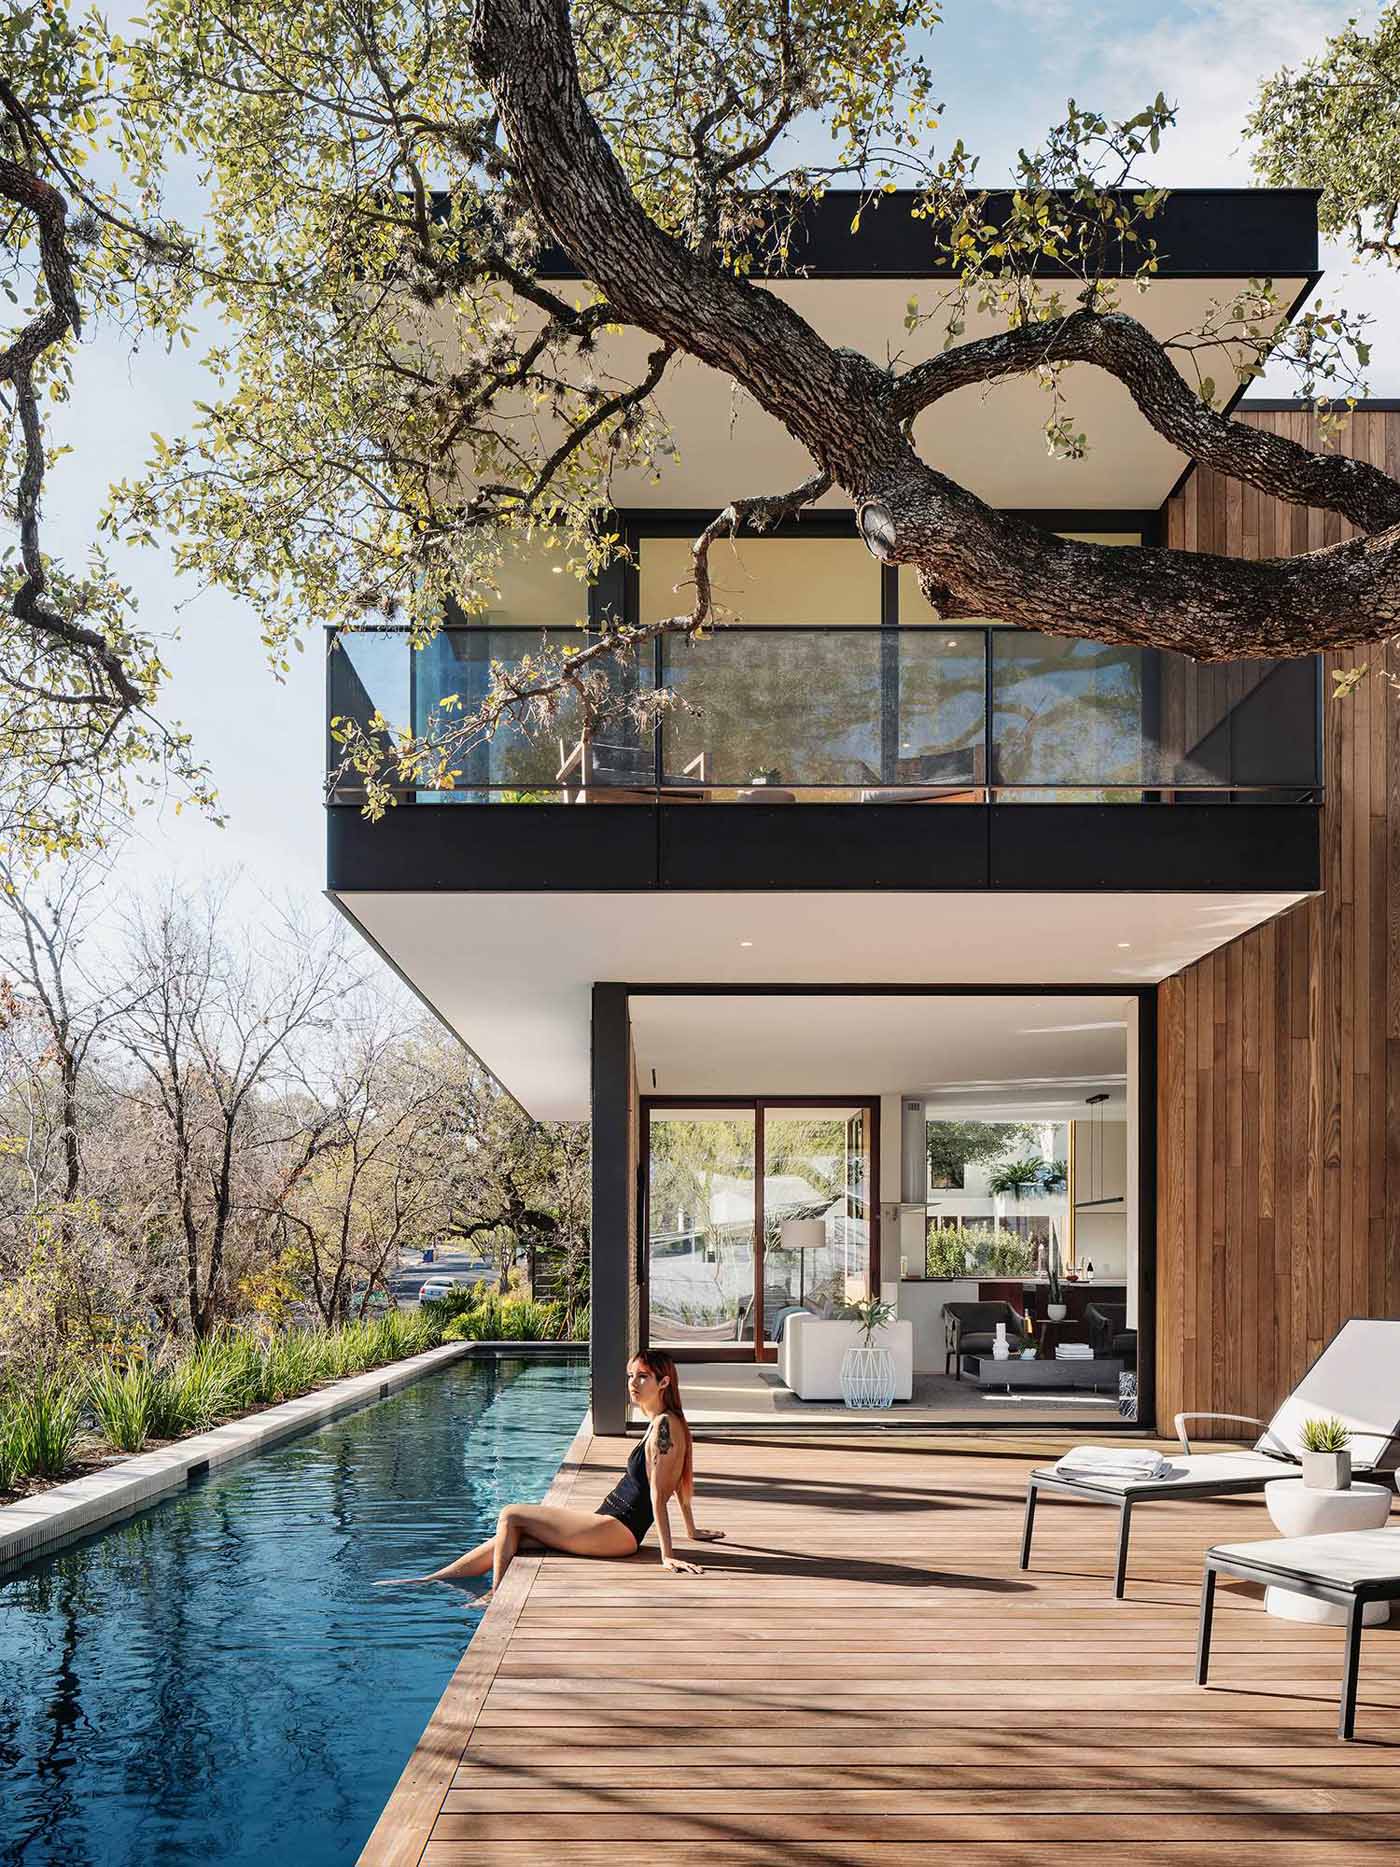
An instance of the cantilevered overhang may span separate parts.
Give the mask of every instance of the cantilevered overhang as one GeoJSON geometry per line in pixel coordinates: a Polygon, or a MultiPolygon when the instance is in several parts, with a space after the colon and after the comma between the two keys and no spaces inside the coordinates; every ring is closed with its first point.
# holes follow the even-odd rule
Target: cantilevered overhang
{"type": "MultiPolygon", "coordinates": [[[[1043,433],[1050,401],[1034,377],[959,390],[919,416],[914,435],[924,459],[996,507],[1026,510],[1150,510],[1161,506],[1188,463],[1150,428],[1121,384],[1099,371],[1074,365],[1062,379],[1068,410],[1090,444],[1085,459],[1069,462],[1049,458],[1043,433]]],[[[791,303],[832,343],[902,367],[943,346],[937,323],[910,333],[905,326],[910,299],[931,311],[951,282],[938,268],[927,224],[912,218],[913,197],[901,192],[863,210],[858,233],[849,232],[857,196],[835,191],[807,210],[793,261],[803,274],[762,283],[791,303]]],[[[1315,193],[1302,190],[1185,190],[1172,193],[1151,229],[1161,255],[1158,272],[1142,292],[1126,283],[1122,305],[1162,340],[1192,331],[1253,279],[1270,278],[1282,306],[1296,310],[1318,279],[1315,193]]],[[[786,490],[808,474],[811,461],[780,425],[723,375],[687,357],[674,360],[654,401],[670,426],[677,457],[662,459],[658,469],[616,474],[612,497],[621,508],[709,509],[740,495],[786,490]]],[[[639,381],[655,340],[633,329],[604,337],[591,357],[600,381],[612,386],[639,381]]],[[[1244,351],[1224,341],[1196,358],[1201,370],[1225,390],[1244,351]]],[[[1003,328],[992,316],[968,310],[964,342],[1003,328]]],[[[565,288],[578,275],[556,258],[540,270],[565,288]]]]}
{"type": "Polygon", "coordinates": [[[555,896],[417,891],[367,893],[342,890],[332,898],[438,1016],[538,1119],[586,1119],[589,1113],[591,989],[596,981],[753,988],[837,987],[852,993],[895,986],[1071,986],[1128,992],[1157,982],[1302,899],[1298,892],[941,893],[728,892],[633,895],[575,893],[555,896]]]}
{"type": "Polygon", "coordinates": [[[372,823],[351,804],[327,809],[327,887],[334,894],[459,891],[612,894],[743,889],[842,893],[920,891],[1308,892],[1319,887],[1319,804],[1224,801],[1163,804],[1072,803],[914,804],[621,804],[609,806],[412,804],[372,823]]]}

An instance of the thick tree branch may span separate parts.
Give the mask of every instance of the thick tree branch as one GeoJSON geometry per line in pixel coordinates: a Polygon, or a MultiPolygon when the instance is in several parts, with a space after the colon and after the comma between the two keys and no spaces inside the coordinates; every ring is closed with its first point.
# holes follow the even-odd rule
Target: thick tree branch
{"type": "Polygon", "coordinates": [[[901,419],[909,421],[922,409],[959,388],[1066,363],[1085,363],[1101,368],[1125,384],[1140,412],[1160,435],[1201,465],[1254,485],[1288,502],[1334,510],[1369,534],[1400,524],[1400,483],[1369,463],[1336,454],[1318,454],[1283,436],[1234,421],[1207,406],[1180,375],[1163,346],[1136,320],[1124,314],[1078,310],[1064,317],[1031,324],[953,347],[919,364],[898,379],[894,396],[901,419]]]}
{"type": "Polygon", "coordinates": [[[889,409],[888,378],[867,357],[829,346],[802,317],[773,294],[724,272],[653,223],[643,211],[588,107],[581,89],[566,0],[476,0],[469,38],[474,68],[497,102],[517,173],[547,228],[624,318],[736,379],[805,446],[838,483],[848,487],[900,458],[904,443],[889,409]]]}
{"type": "MultiPolygon", "coordinates": [[[[34,367],[46,351],[81,330],[81,315],[67,247],[67,205],[62,193],[22,165],[0,156],[0,196],[33,216],[39,230],[40,258],[49,301],[0,355],[0,383],[9,383],[15,395],[23,449],[16,501],[23,578],[11,599],[12,613],[24,625],[89,658],[108,682],[120,711],[138,708],[144,699],[119,655],[104,637],[65,616],[46,600],[47,576],[40,544],[39,515],[45,465],[42,423],[33,377],[34,367]]],[[[7,87],[0,101],[11,115],[17,107],[7,87]]],[[[71,704],[92,705],[94,696],[83,693],[71,704]]]]}
{"type": "MultiPolygon", "coordinates": [[[[777,295],[724,273],[648,220],[581,93],[566,0],[476,0],[470,39],[474,68],[497,102],[517,173],[549,231],[627,319],[734,378],[802,444],[856,505],[861,532],[878,557],[915,566],[930,597],[948,614],[994,614],[1021,625],[1086,638],[1174,648],[1200,659],[1294,655],[1373,638],[1400,625],[1400,495],[1385,476],[1328,457],[1319,460],[1184,405],[1189,393],[1151,333],[1132,336],[1128,319],[1088,320],[1068,338],[1129,384],[1146,413],[1188,453],[1291,499],[1316,501],[1362,520],[1373,535],[1301,557],[1260,563],[1160,550],[1118,550],[1062,540],[987,505],[918,458],[908,438],[907,425],[921,403],[955,384],[959,352],[898,382],[863,356],[832,348],[777,295]]],[[[972,381],[1033,368],[1033,338],[1015,338],[971,358],[972,381]]]]}

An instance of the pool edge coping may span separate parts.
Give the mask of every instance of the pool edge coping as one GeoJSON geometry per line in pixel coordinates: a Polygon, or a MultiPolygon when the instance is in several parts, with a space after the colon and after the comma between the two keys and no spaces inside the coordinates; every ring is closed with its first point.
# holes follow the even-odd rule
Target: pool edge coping
{"type": "Polygon", "coordinates": [[[571,1343],[517,1344],[467,1341],[447,1344],[357,1376],[353,1376],[154,1451],[132,1455],[100,1470],[0,1507],[0,1577],[52,1549],[104,1527],[188,1486],[191,1480],[282,1443],[361,1408],[377,1403],[458,1360],[548,1349],[574,1359],[578,1351],[571,1343]]]}
{"type": "MultiPolygon", "coordinates": [[[[356,1867],[416,1867],[426,1846],[505,1653],[545,1559],[545,1551],[518,1555],[467,1644],[357,1859],[356,1867]]],[[[595,1437],[592,1408],[588,1405],[541,1501],[551,1505],[567,1504],[595,1437]]]]}

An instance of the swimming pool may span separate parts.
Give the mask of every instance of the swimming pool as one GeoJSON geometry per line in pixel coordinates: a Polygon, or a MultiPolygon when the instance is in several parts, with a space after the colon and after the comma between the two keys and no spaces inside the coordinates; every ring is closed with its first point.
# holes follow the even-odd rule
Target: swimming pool
{"type": "Polygon", "coordinates": [[[490,1533],[502,1502],[542,1498],[586,1408],[586,1361],[471,1360],[429,1377],[390,1400],[224,1471],[138,1516],[28,1566],[0,1584],[0,1860],[10,1867],[126,1867],[132,1863],[347,1867],[367,1837],[481,1616],[460,1589],[378,1590],[378,1577],[424,1572],[490,1533]]]}

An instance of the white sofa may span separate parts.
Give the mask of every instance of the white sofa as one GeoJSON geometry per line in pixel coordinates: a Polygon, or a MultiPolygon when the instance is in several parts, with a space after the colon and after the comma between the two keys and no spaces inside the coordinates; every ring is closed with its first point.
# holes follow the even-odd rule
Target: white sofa
{"type": "MultiPolygon", "coordinates": [[[[825,1320],[805,1313],[787,1317],[778,1346],[778,1367],[781,1378],[797,1397],[806,1400],[840,1400],[842,1396],[840,1377],[845,1349],[859,1345],[864,1338],[857,1322],[845,1320],[825,1320]]],[[[907,1319],[900,1319],[875,1332],[872,1344],[889,1350],[893,1354],[896,1376],[895,1399],[908,1401],[912,1398],[914,1365],[913,1324],[907,1319]]]]}

